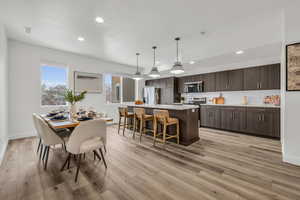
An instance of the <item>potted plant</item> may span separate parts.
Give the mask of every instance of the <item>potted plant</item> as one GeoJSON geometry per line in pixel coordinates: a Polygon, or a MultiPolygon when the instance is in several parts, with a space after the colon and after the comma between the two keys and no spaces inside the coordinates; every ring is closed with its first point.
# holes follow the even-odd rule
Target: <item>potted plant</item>
{"type": "Polygon", "coordinates": [[[77,95],[71,90],[67,90],[65,93],[64,97],[66,101],[70,103],[71,107],[70,105],[70,113],[72,116],[76,115],[77,110],[76,107],[76,103],[83,100],[85,98],[85,94],[88,92],[84,91],[82,92],[77,95]]]}

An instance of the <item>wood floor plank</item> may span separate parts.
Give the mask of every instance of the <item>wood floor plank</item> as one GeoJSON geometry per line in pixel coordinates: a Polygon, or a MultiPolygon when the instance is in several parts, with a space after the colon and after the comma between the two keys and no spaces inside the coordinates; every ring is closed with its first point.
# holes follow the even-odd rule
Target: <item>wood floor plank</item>
{"type": "Polygon", "coordinates": [[[50,150],[48,169],[44,172],[43,165],[39,160],[36,153],[37,141],[35,137],[10,141],[0,171],[0,200],[55,200],[59,199],[116,200],[157,200],[161,199],[166,200],[196,199],[211,200],[300,200],[300,167],[281,162],[282,158],[280,141],[223,131],[200,128],[200,140],[188,147],[171,143],[164,145],[158,143],[154,148],[152,137],[148,136],[143,136],[142,142],[132,138],[132,131],[126,130],[125,136],[117,135],[117,127],[113,126],[108,128],[108,138],[106,158],[108,166],[107,171],[103,165],[103,161],[93,160],[93,154],[87,154],[86,159],[83,160],[78,179],[78,183],[74,182],[76,167],[74,162],[71,163],[71,169],[61,172],[60,168],[68,155],[58,146],[50,150]]]}

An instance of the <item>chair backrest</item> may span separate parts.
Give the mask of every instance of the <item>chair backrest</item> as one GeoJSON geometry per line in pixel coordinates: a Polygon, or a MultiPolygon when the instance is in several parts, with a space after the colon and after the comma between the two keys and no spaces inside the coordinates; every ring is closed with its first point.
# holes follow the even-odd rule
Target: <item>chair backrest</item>
{"type": "Polygon", "coordinates": [[[63,142],[63,141],[49,126],[40,116],[36,115],[38,130],[40,130],[40,136],[43,142],[43,144],[48,145],[62,144],[63,142]]]}
{"type": "Polygon", "coordinates": [[[143,118],[145,114],[145,109],[143,108],[134,108],[134,112],[135,116],[139,118],[143,118]]]}
{"type": "Polygon", "coordinates": [[[119,111],[119,115],[122,116],[122,117],[127,115],[128,113],[128,108],[124,107],[120,107],[118,109],[119,111]]]}
{"type": "Polygon", "coordinates": [[[38,126],[38,121],[36,120],[38,120],[37,116],[39,116],[35,113],[32,114],[32,115],[34,126],[36,130],[38,138],[39,137],[41,137],[40,134],[41,131],[39,125],[38,126]]]}
{"type": "Polygon", "coordinates": [[[153,114],[155,119],[163,123],[164,123],[168,122],[169,116],[169,111],[167,110],[159,110],[155,109],[154,111],[153,109],[153,114]]]}
{"type": "Polygon", "coordinates": [[[66,146],[67,147],[67,151],[73,154],[79,154],[80,152],[80,148],[82,143],[88,140],[93,138],[100,137],[104,145],[106,145],[106,131],[107,127],[105,121],[100,119],[96,119],[98,120],[93,120],[82,122],[76,127],[70,137],[68,142],[66,146]]]}

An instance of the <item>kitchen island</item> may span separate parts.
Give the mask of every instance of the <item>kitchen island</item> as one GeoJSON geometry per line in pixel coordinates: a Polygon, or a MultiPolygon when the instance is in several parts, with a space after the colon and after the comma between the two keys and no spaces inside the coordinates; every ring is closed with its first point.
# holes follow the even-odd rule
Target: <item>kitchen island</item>
{"type": "MultiPolygon", "coordinates": [[[[140,105],[130,104],[123,104],[127,106],[129,111],[133,111],[133,108],[136,107],[145,108],[146,114],[153,114],[153,110],[155,109],[168,110],[170,115],[170,117],[177,118],[179,119],[180,131],[180,144],[185,145],[189,145],[199,140],[199,126],[198,122],[199,116],[199,107],[195,105],[164,105],[160,104],[156,105],[152,105],[144,104],[140,105]]],[[[169,134],[175,134],[176,132],[176,127],[174,126],[175,127],[171,127],[167,130],[169,134]]],[[[151,122],[146,125],[147,127],[152,129],[153,127],[152,123],[151,122]]],[[[158,127],[159,132],[160,131],[160,127],[158,127]]]]}

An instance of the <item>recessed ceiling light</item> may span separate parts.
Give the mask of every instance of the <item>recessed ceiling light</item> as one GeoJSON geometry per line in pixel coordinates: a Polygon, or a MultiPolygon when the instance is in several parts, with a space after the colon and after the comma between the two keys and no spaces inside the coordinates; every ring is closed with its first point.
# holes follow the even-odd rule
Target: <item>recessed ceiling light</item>
{"type": "Polygon", "coordinates": [[[238,54],[243,54],[245,52],[241,50],[237,51],[236,50],[236,54],[240,55],[238,54]]]}
{"type": "Polygon", "coordinates": [[[85,41],[85,38],[80,36],[76,39],[81,42],[85,41]]]}
{"type": "Polygon", "coordinates": [[[190,61],[189,64],[195,64],[195,61],[190,61]]]}
{"type": "Polygon", "coordinates": [[[29,27],[25,26],[24,29],[25,33],[30,34],[31,32],[31,27],[29,27]]]}
{"type": "Polygon", "coordinates": [[[101,17],[96,17],[95,20],[97,23],[104,23],[104,19],[101,17]]]}

